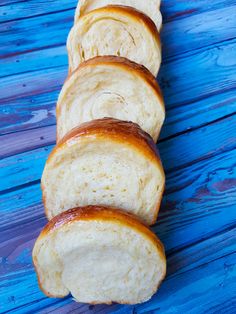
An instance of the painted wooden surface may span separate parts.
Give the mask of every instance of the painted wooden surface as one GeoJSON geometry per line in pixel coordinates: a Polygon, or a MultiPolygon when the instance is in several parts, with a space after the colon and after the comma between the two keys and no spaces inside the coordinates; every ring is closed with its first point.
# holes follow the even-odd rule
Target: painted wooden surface
{"type": "Polygon", "coordinates": [[[1,212],[0,227],[0,313],[114,313],[118,314],[145,313],[218,313],[236,313],[236,90],[236,0],[213,0],[179,1],[163,0],[162,8],[164,23],[162,32],[163,52],[163,63],[158,78],[165,97],[167,112],[167,119],[158,145],[167,175],[167,185],[158,222],[153,228],[165,244],[168,260],[168,276],[158,293],[148,302],[135,306],[91,306],[74,303],[70,297],[63,300],[47,298],[40,292],[32,265],[31,252],[35,239],[46,222],[41,201],[40,179],[45,161],[55,142],[55,103],[67,72],[66,38],[72,24],[76,0],[0,0],[0,138],[1,142],[0,159],[0,208],[1,212]]]}

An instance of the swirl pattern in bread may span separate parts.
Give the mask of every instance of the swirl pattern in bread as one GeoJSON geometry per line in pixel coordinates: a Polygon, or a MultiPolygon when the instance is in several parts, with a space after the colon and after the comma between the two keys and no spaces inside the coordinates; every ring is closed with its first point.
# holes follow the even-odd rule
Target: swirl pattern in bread
{"type": "Polygon", "coordinates": [[[153,224],[155,222],[159,209],[164,187],[165,177],[161,162],[155,144],[149,135],[146,133],[136,124],[108,118],[106,119],[96,120],[85,123],[69,132],[58,144],[49,157],[44,170],[42,178],[42,182],[43,198],[47,217],[50,219],[64,211],[78,206],[97,205],[101,205],[112,206],[122,208],[126,211],[138,215],[141,219],[149,224],[153,224]]]}
{"type": "Polygon", "coordinates": [[[144,14],[130,7],[120,6],[108,6],[102,8],[96,9],[81,17],[71,30],[67,41],[67,45],[69,57],[69,65],[70,71],[74,71],[80,63],[96,56],[112,55],[124,57],[130,60],[143,65],[155,76],[157,75],[161,61],[161,48],[159,34],[153,21],[144,14]]]}
{"type": "Polygon", "coordinates": [[[76,301],[96,304],[117,302],[123,304],[136,304],[148,300],[156,291],[166,274],[166,261],[163,246],[157,237],[145,226],[131,216],[116,209],[96,206],[90,206],[83,208],[77,208],[66,212],[54,218],[42,231],[35,244],[33,251],[33,260],[37,272],[39,284],[44,293],[50,297],[63,297],[71,293],[76,301]]]}
{"type": "Polygon", "coordinates": [[[82,63],[77,70],[71,74],[65,83],[60,94],[57,105],[57,139],[60,140],[68,131],[84,122],[105,117],[111,117],[126,121],[131,121],[137,123],[141,128],[152,136],[156,142],[164,120],[165,110],[162,95],[158,85],[151,73],[144,67],[121,57],[105,56],[107,57],[96,57],[82,63]]]}
{"type": "Polygon", "coordinates": [[[157,29],[159,30],[161,29],[162,21],[162,16],[160,12],[160,0],[80,0],[77,7],[75,14],[75,23],[78,21],[79,17],[95,9],[107,6],[108,5],[116,5],[129,6],[134,8],[142,12],[148,16],[153,20],[156,25],[157,29]]]}

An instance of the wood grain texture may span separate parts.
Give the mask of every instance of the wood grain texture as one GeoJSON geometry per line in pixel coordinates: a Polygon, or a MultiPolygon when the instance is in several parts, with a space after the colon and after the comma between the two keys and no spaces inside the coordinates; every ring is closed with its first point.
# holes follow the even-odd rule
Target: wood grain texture
{"type": "MultiPolygon", "coordinates": [[[[27,53],[33,50],[65,44],[65,40],[68,34],[68,30],[72,26],[74,13],[74,9],[61,11],[53,13],[53,21],[50,13],[43,16],[35,16],[29,19],[23,19],[2,23],[1,30],[2,35],[0,39],[0,43],[4,42],[5,44],[2,48],[1,53],[5,59],[8,55],[27,53]],[[31,36],[26,36],[30,32],[31,36]],[[8,41],[5,40],[8,36],[8,41]]],[[[200,14],[190,15],[181,20],[177,19],[169,22],[163,27],[162,34],[165,42],[170,44],[170,48],[176,46],[181,47],[181,53],[198,48],[218,42],[231,39],[235,36],[235,25],[234,5],[225,6],[222,2],[222,6],[213,11],[209,10],[200,14]],[[208,26],[210,22],[214,28],[214,33],[208,26]],[[190,50],[188,43],[191,43],[190,50]],[[172,40],[173,36],[175,40],[172,40]]],[[[177,51],[168,48],[164,50],[165,56],[175,55],[177,51]]],[[[40,8],[40,3],[36,4],[40,8]]],[[[50,11],[50,6],[47,7],[50,11]]]]}
{"type": "MultiPolygon", "coordinates": [[[[236,138],[234,133],[236,122],[236,114],[234,115],[191,132],[188,132],[162,142],[158,146],[166,173],[181,169],[224,152],[236,149],[236,138]],[[218,134],[219,127],[221,132],[218,134]]],[[[2,169],[0,179],[0,191],[8,190],[9,188],[13,188],[19,186],[19,182],[23,185],[28,184],[33,181],[40,179],[45,161],[50,153],[52,146],[46,146],[32,150],[33,149],[32,145],[36,146],[36,142],[29,140],[30,147],[28,147],[29,152],[23,145],[25,151],[21,153],[0,160],[0,169],[2,169]]],[[[15,151],[15,147],[14,142],[11,141],[4,153],[11,155],[11,150],[15,151]]],[[[51,129],[52,133],[47,139],[46,145],[49,145],[55,134],[54,129],[51,129]]],[[[38,147],[42,146],[40,137],[38,141],[38,147]]]]}
{"type": "MultiPolygon", "coordinates": [[[[15,36],[19,37],[19,46],[23,51],[3,57],[0,61],[0,69],[2,78],[0,82],[5,91],[1,96],[0,103],[3,104],[1,114],[3,118],[1,132],[6,133],[33,127],[44,126],[55,123],[54,108],[59,91],[67,74],[67,56],[65,46],[66,38],[73,19],[73,11],[53,13],[53,23],[51,14],[41,17],[36,17],[22,21],[14,22],[13,28],[5,23],[1,38],[10,45],[11,51],[18,47],[16,38],[11,44],[8,39],[15,36]],[[40,37],[25,42],[27,28],[29,22],[33,33],[40,37]],[[62,14],[69,22],[61,26],[62,14]],[[27,110],[29,105],[36,110],[27,110]],[[27,44],[31,47],[29,51],[27,44]]],[[[165,91],[165,97],[168,110],[183,104],[196,103],[196,108],[201,109],[198,102],[207,97],[212,97],[221,93],[230,91],[235,88],[236,82],[234,67],[236,58],[235,41],[227,42],[235,35],[235,26],[231,3],[230,7],[223,5],[215,10],[195,16],[190,15],[181,20],[173,21],[165,26],[162,33],[162,38],[164,49],[163,54],[165,62],[161,70],[159,77],[160,84],[165,91]],[[186,81],[190,79],[189,84],[195,87],[193,91],[186,88],[186,81]],[[214,37],[210,32],[208,25],[214,23],[214,37]],[[201,26],[193,27],[196,22],[201,26]],[[200,22],[205,17],[204,23],[200,22]],[[198,35],[194,34],[195,28],[198,35]],[[204,49],[207,42],[208,48],[204,49]],[[223,58],[227,53],[227,59],[223,58]],[[186,48],[182,49],[184,44],[186,48]],[[166,59],[167,55],[171,57],[166,59]]],[[[235,111],[235,103],[227,107],[227,111],[235,111]]],[[[222,117],[223,111],[214,111],[218,118],[222,117]]],[[[204,117],[196,111],[200,121],[205,121],[204,117]]],[[[211,100],[204,102],[206,106],[211,105],[211,100]]],[[[184,129],[191,127],[191,120],[184,129]]],[[[185,114],[187,110],[183,107],[181,113],[185,114]]],[[[206,107],[203,112],[212,108],[206,107]]],[[[184,122],[178,125],[185,126],[184,122]]],[[[5,43],[3,50],[7,48],[5,43]]],[[[210,115],[208,119],[214,116],[210,115]]]]}
{"type": "MultiPolygon", "coordinates": [[[[173,292],[178,295],[179,301],[176,305],[176,311],[184,306],[187,311],[189,296],[194,295],[196,291],[201,292],[200,282],[205,287],[201,293],[199,293],[197,298],[190,297],[197,311],[199,301],[209,288],[207,298],[202,301],[205,310],[213,305],[205,303],[209,298],[211,292],[217,291],[217,285],[223,282],[224,294],[219,293],[219,298],[216,304],[220,305],[222,301],[227,299],[225,292],[229,284],[235,284],[235,254],[234,256],[235,246],[234,240],[235,236],[235,228],[231,228],[223,233],[200,242],[167,255],[169,257],[168,267],[169,271],[168,278],[156,296],[147,304],[145,304],[145,310],[156,307],[157,303],[163,306],[164,314],[173,298],[173,292]],[[231,266],[228,273],[224,263],[228,263],[231,266]],[[213,264],[219,260],[215,269],[213,264]],[[203,267],[203,270],[199,272],[203,267]]],[[[25,225],[14,240],[7,237],[5,242],[4,232],[1,248],[7,257],[4,263],[8,269],[7,276],[2,277],[0,274],[2,288],[6,282],[12,287],[6,296],[4,292],[2,301],[5,301],[8,309],[23,306],[24,311],[31,311],[47,307],[49,303],[47,299],[38,291],[37,286],[31,285],[35,280],[35,275],[32,268],[30,252],[33,245],[33,240],[37,231],[31,232],[36,226],[36,224],[25,225]],[[17,287],[20,280],[24,279],[24,297],[22,301],[20,297],[21,293],[17,287]],[[10,293],[15,294],[16,306],[9,297],[10,293]],[[18,243],[24,242],[23,247],[18,243]],[[27,233],[30,228],[31,234],[27,233]],[[11,247],[7,244],[12,243],[11,247]],[[15,248],[12,252],[13,246],[15,248]]],[[[62,306],[72,300],[68,299],[60,301],[62,306]]],[[[101,310],[94,307],[92,312],[96,313],[101,310]]],[[[106,308],[106,312],[113,311],[112,307],[106,308]]],[[[58,300],[51,300],[51,304],[58,302],[58,300]]],[[[229,296],[233,296],[232,290],[229,296]]],[[[75,308],[81,308],[80,304],[75,308]]],[[[88,307],[84,306],[83,311],[88,307]]]]}
{"type": "Polygon", "coordinates": [[[171,20],[182,19],[196,14],[200,14],[204,12],[207,12],[230,6],[235,6],[236,2],[235,0],[221,0],[207,1],[203,0],[191,1],[167,1],[163,0],[161,6],[161,10],[164,16],[164,23],[165,23],[171,20]]]}
{"type": "MultiPolygon", "coordinates": [[[[0,6],[0,12],[1,22],[19,19],[23,19],[44,14],[42,15],[51,14],[60,11],[71,9],[75,9],[78,0],[73,0],[69,1],[65,0],[57,1],[59,0],[49,0],[46,2],[42,0],[32,0],[25,5],[26,0],[2,0],[0,6]]],[[[214,10],[225,7],[235,5],[235,0],[216,0],[213,2],[207,2],[203,0],[199,0],[197,1],[162,1],[161,10],[164,16],[164,23],[169,21],[183,18],[188,17],[192,15],[214,10]]]]}
{"type": "MultiPolygon", "coordinates": [[[[208,116],[207,120],[213,121],[226,115],[236,112],[235,95],[234,90],[236,86],[236,75],[234,70],[236,50],[234,41],[211,49],[198,52],[192,56],[187,55],[183,58],[177,59],[167,63],[162,66],[159,76],[159,81],[164,93],[167,111],[167,124],[174,117],[181,132],[192,126],[191,120],[185,118],[187,114],[193,118],[197,117],[199,121],[206,121],[206,112],[211,110],[212,114],[208,116]],[[186,88],[186,80],[191,85],[191,89],[186,88]],[[191,106],[193,109],[186,113],[187,106],[191,106]],[[222,107],[222,110],[214,110],[215,106],[222,107]],[[178,108],[178,118],[176,115],[176,108],[178,108]],[[203,101],[208,97],[209,101],[203,101]],[[227,59],[223,58],[227,55],[227,59]]],[[[67,74],[67,66],[58,66],[34,72],[28,72],[0,79],[0,83],[5,92],[0,96],[1,112],[1,134],[23,129],[49,125],[55,123],[55,105],[60,89],[67,74]],[[30,105],[31,110],[28,109],[30,105]]],[[[170,128],[167,132],[167,137],[170,133],[170,128]]],[[[162,133],[164,138],[166,133],[162,133]]]]}
{"type": "Polygon", "coordinates": [[[167,118],[158,144],[167,174],[167,185],[158,222],[153,228],[166,246],[168,261],[168,276],[160,290],[148,303],[135,306],[92,306],[74,303],[70,297],[63,300],[46,298],[39,290],[32,265],[31,252],[35,239],[46,222],[41,201],[40,179],[45,161],[55,142],[55,105],[60,89],[67,74],[67,56],[65,46],[66,37],[72,24],[76,0],[52,0],[46,1],[2,0],[0,4],[0,87],[0,139],[1,143],[0,158],[0,238],[0,313],[66,313],[111,313],[122,314],[147,313],[233,314],[236,310],[235,287],[236,280],[235,255],[236,218],[235,214],[236,194],[236,76],[235,68],[236,62],[236,0],[194,1],[177,1],[163,0],[162,7],[164,26],[162,31],[163,53],[163,64],[158,78],[164,93],[167,110],[167,118]]]}
{"type": "MultiPolygon", "coordinates": [[[[230,227],[235,223],[234,206],[236,199],[235,190],[236,192],[235,179],[236,174],[235,166],[236,150],[233,155],[231,151],[200,162],[167,175],[167,184],[165,196],[163,201],[162,208],[157,225],[153,227],[156,232],[160,232],[168,241],[168,246],[165,241],[167,250],[172,250],[173,247],[185,246],[197,241],[198,238],[209,237],[213,234],[219,232],[226,228],[230,227]],[[205,218],[211,219],[211,224],[208,223],[208,228],[206,229],[205,218]],[[227,216],[225,213],[225,208],[227,208],[227,216]],[[198,174],[202,169],[202,175],[198,174]],[[227,204],[229,198],[231,203],[227,204]],[[221,162],[225,160],[225,165],[221,162]],[[184,236],[188,233],[188,237],[184,236]],[[180,232],[178,237],[177,232],[180,232]]],[[[41,203],[41,196],[39,182],[33,182],[31,185],[20,187],[1,196],[1,205],[3,217],[0,222],[0,226],[1,230],[9,229],[17,227],[19,223],[23,225],[43,217],[43,207],[41,203]]]]}
{"type": "MultiPolygon", "coordinates": [[[[59,1],[51,0],[43,1],[45,0],[39,0],[35,1],[35,0],[28,1],[26,6],[26,1],[9,1],[9,3],[5,0],[4,0],[4,5],[0,6],[0,13],[1,23],[23,19],[50,14],[60,11],[75,10],[78,0],[63,0],[59,1]]],[[[1,5],[2,3],[3,1],[1,1],[1,5]]]]}

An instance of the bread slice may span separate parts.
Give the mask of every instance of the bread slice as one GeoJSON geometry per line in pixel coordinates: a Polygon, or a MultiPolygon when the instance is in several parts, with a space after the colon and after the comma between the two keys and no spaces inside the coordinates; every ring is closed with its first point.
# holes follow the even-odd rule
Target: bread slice
{"type": "Polygon", "coordinates": [[[78,21],[79,17],[95,9],[107,6],[108,5],[116,5],[129,6],[134,8],[142,12],[151,18],[156,25],[157,29],[160,30],[162,25],[162,16],[160,12],[160,0],[80,0],[77,7],[75,15],[75,23],[78,21]]]}
{"type": "Polygon", "coordinates": [[[74,207],[90,205],[102,205],[118,207],[138,215],[144,221],[150,224],[155,222],[159,209],[164,187],[165,178],[163,169],[154,143],[150,136],[142,130],[135,124],[114,119],[106,118],[85,123],[69,132],[58,144],[50,155],[45,167],[42,178],[42,186],[46,215],[50,219],[62,212],[74,207]]]}
{"type": "Polygon", "coordinates": [[[125,304],[134,304],[146,301],[155,293],[166,273],[166,261],[163,246],[157,237],[145,226],[132,216],[115,209],[95,206],[70,210],[56,217],[44,228],[36,242],[33,251],[33,260],[38,277],[39,284],[44,293],[50,297],[64,297],[70,293],[79,302],[90,303],[94,304],[115,302],[125,304]]]}
{"type": "Polygon", "coordinates": [[[69,65],[70,71],[75,70],[80,63],[96,56],[111,55],[125,57],[148,68],[155,77],[157,75],[161,61],[161,48],[159,34],[153,21],[148,17],[142,13],[130,7],[120,6],[106,6],[92,11],[81,17],[71,30],[67,41],[67,45],[69,56],[69,65]]]}
{"type": "Polygon", "coordinates": [[[70,75],[63,87],[60,94],[57,105],[57,139],[60,140],[68,131],[84,122],[105,117],[112,117],[122,120],[135,122],[141,126],[141,128],[151,135],[156,142],[165,118],[165,111],[163,98],[159,87],[153,75],[144,67],[121,57],[104,56],[106,57],[96,57],[82,63],[77,70],[70,75]]]}

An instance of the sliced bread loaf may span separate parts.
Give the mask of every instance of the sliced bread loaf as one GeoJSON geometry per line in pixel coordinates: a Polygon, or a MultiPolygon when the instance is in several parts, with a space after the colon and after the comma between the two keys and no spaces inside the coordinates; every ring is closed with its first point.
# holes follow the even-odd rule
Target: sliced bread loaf
{"type": "Polygon", "coordinates": [[[153,75],[144,67],[121,57],[104,56],[106,57],[96,57],[82,63],[77,70],[72,73],[68,78],[65,83],[60,94],[57,105],[57,139],[60,140],[68,131],[84,122],[105,117],[112,117],[122,120],[135,122],[141,126],[141,128],[151,135],[156,142],[164,120],[165,112],[163,98],[159,87],[153,75]]]}
{"type": "Polygon", "coordinates": [[[50,297],[63,297],[71,293],[76,301],[95,304],[116,302],[124,304],[136,304],[148,300],[155,293],[166,273],[166,261],[163,246],[157,237],[145,226],[132,216],[121,212],[117,209],[89,206],[70,210],[56,217],[46,225],[36,242],[33,251],[33,260],[37,272],[39,284],[44,293],[50,297]]]}
{"type": "Polygon", "coordinates": [[[161,61],[161,48],[159,34],[153,21],[144,14],[130,7],[120,6],[108,6],[102,8],[96,9],[81,17],[71,30],[67,41],[67,45],[69,57],[69,65],[70,71],[74,71],[80,63],[96,56],[112,55],[124,57],[130,60],[143,65],[155,76],[157,75],[161,61]]]}
{"type": "Polygon", "coordinates": [[[42,178],[42,182],[43,198],[47,217],[50,219],[62,212],[78,206],[95,205],[104,205],[118,207],[138,215],[141,219],[149,224],[153,224],[155,222],[159,209],[164,187],[165,177],[161,162],[154,142],[148,134],[141,130],[137,124],[106,118],[85,123],[69,132],[57,145],[50,155],[45,167],[42,178]]]}

